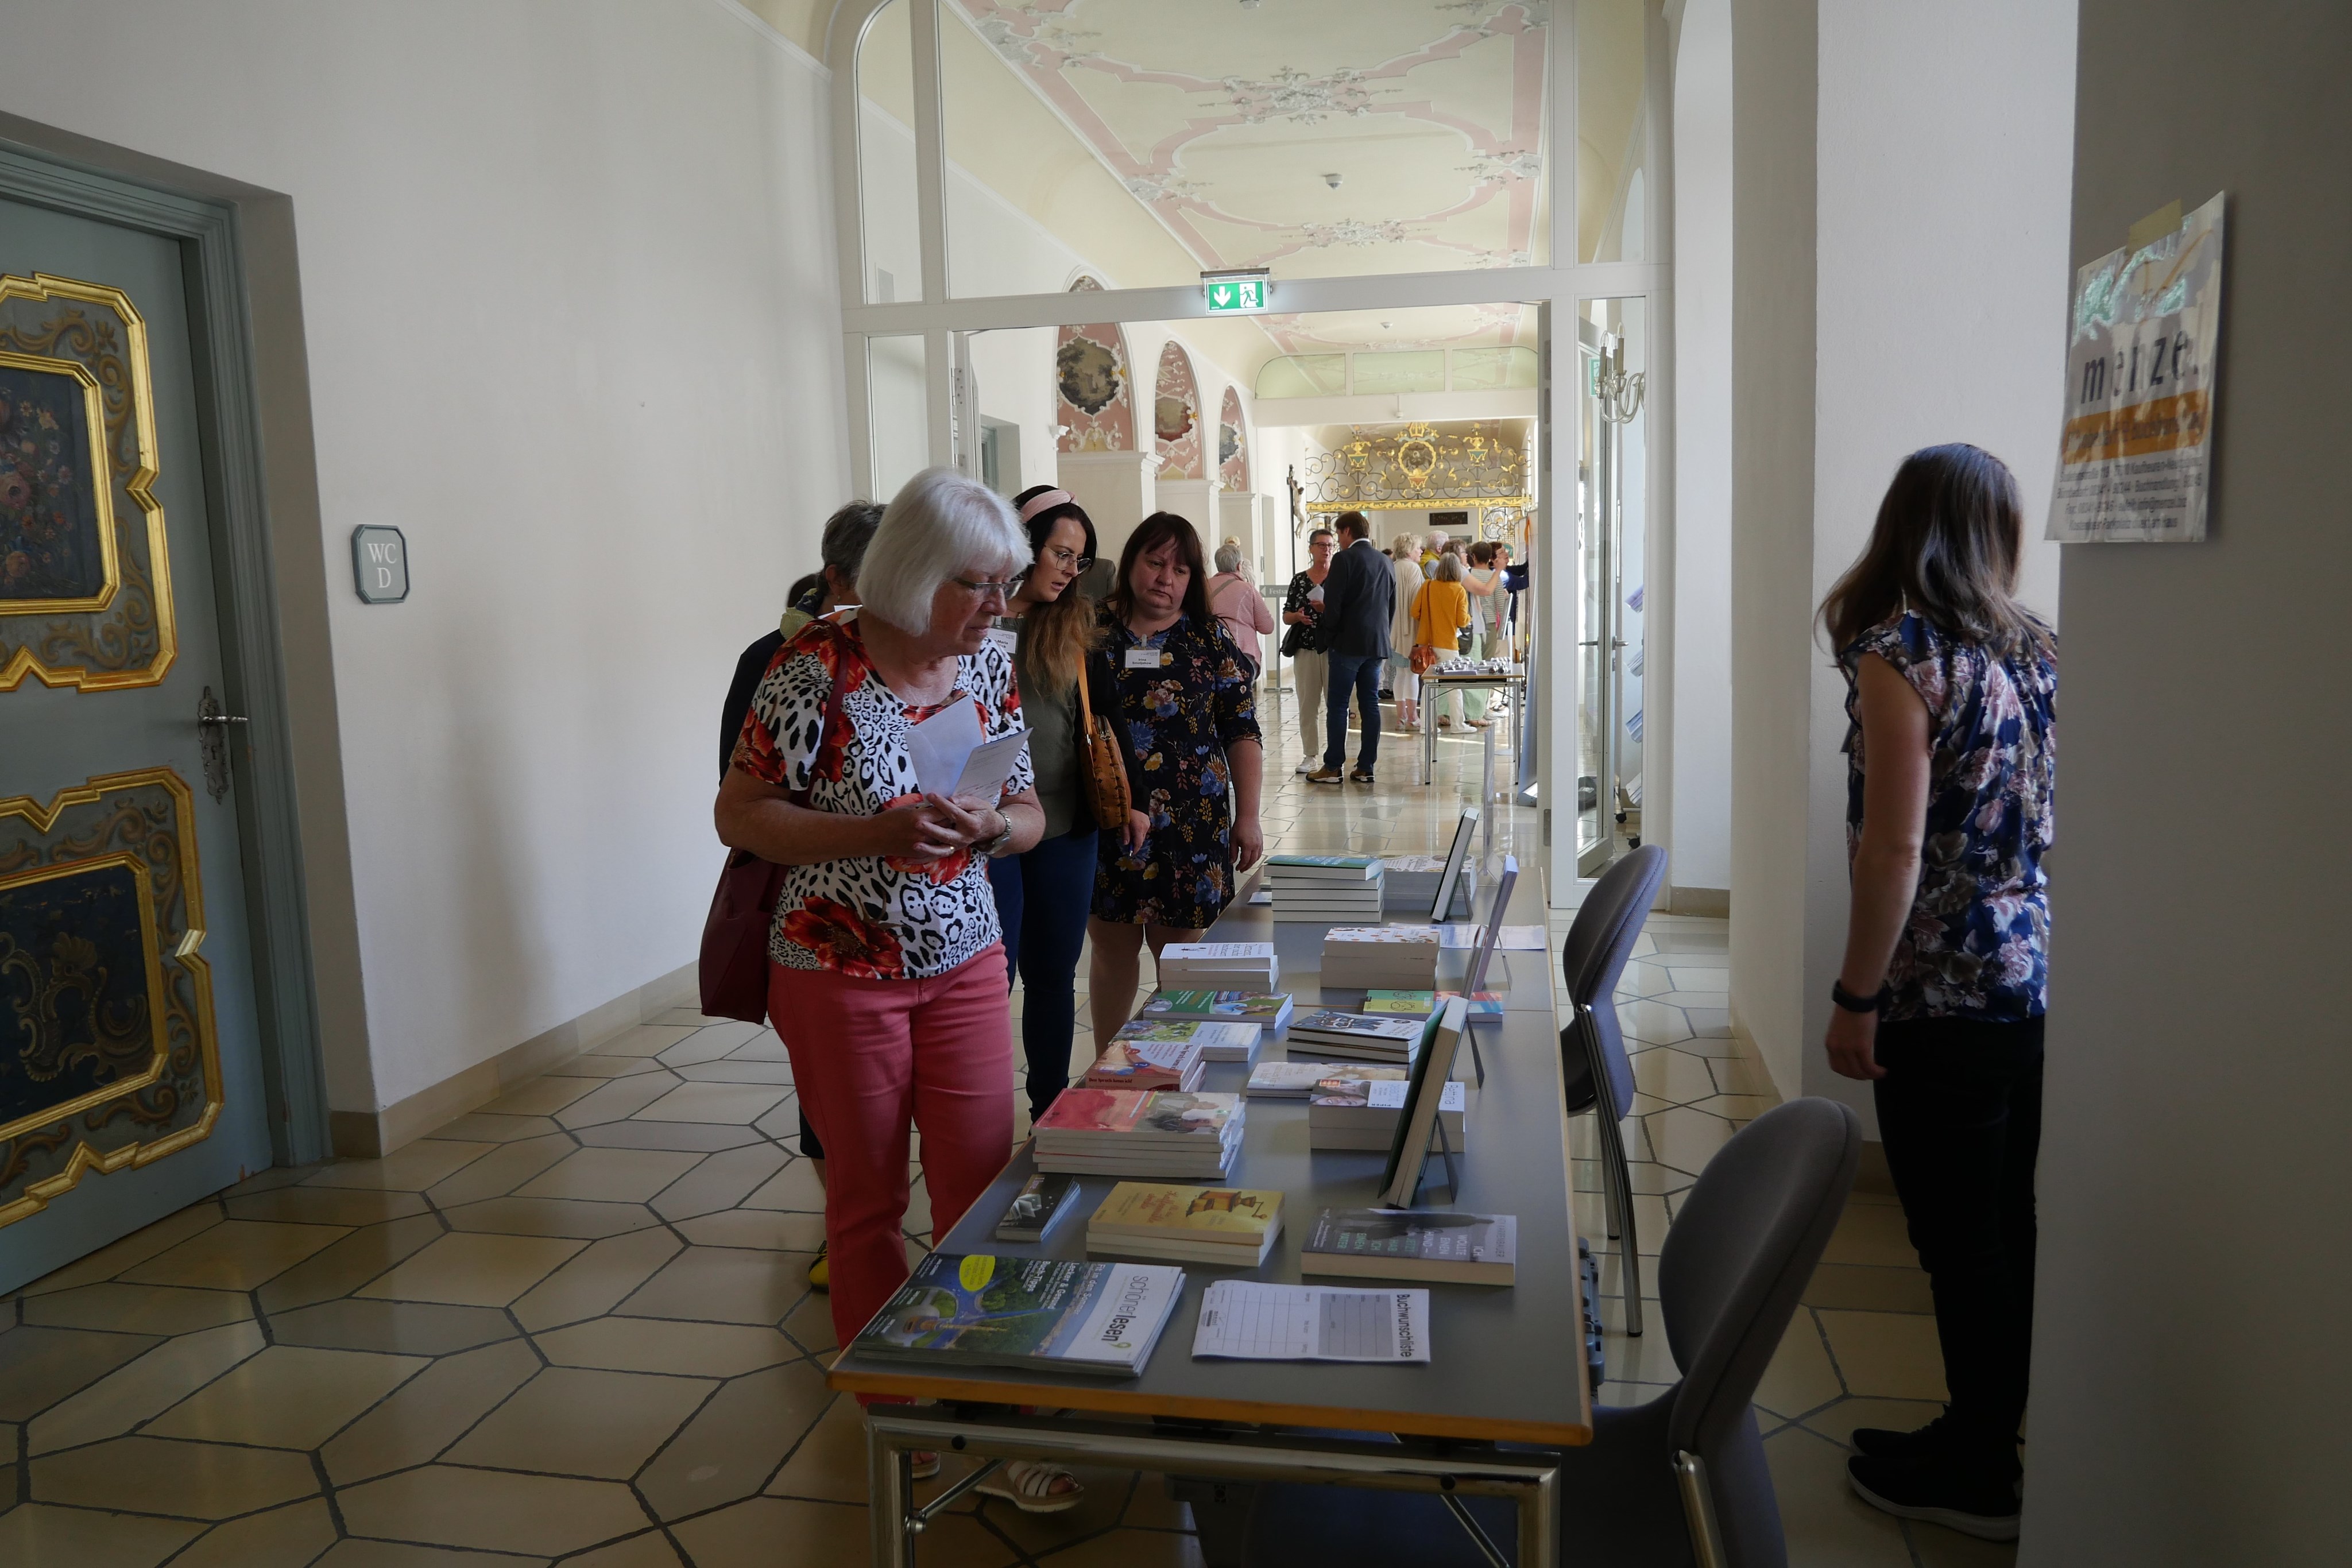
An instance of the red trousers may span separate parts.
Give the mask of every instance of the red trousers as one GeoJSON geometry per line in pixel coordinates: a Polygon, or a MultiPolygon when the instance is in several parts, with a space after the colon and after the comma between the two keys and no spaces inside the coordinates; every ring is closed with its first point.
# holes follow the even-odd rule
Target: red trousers
{"type": "Polygon", "coordinates": [[[831,1313],[838,1341],[845,1346],[909,1275],[901,1229],[909,1195],[909,1124],[921,1134],[920,1163],[930,1202],[934,1240],[950,1228],[1010,1159],[1014,1122],[1012,1048],[1003,950],[998,943],[941,977],[873,980],[771,965],[769,1012],[790,1055],[796,1092],[824,1150],[831,1313]]]}

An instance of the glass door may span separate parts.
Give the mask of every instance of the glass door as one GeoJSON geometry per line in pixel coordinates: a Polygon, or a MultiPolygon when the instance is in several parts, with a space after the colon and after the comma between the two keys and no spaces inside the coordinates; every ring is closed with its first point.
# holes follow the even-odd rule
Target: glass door
{"type": "Polygon", "coordinates": [[[1578,875],[1591,878],[1642,840],[1645,575],[1645,540],[1650,511],[1647,423],[1647,299],[1633,297],[1585,300],[1578,315],[1577,361],[1579,367],[1577,504],[1580,577],[1576,803],[1578,875]]]}

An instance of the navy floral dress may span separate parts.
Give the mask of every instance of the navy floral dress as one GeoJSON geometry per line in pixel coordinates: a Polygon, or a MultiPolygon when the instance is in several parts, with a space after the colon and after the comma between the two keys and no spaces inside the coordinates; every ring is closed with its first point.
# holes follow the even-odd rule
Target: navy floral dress
{"type": "Polygon", "coordinates": [[[1980,647],[1954,640],[1907,611],[1864,633],[1839,653],[1848,681],[1849,860],[1858,847],[1864,816],[1865,758],[1854,680],[1861,657],[1876,653],[1908,680],[1930,715],[1931,770],[1920,885],[1890,966],[1888,1021],[1944,1016],[2009,1023],[2041,1016],[2046,1009],[2049,912],[2042,858],[2053,841],[2055,643],[1998,659],[1980,647]]]}
{"type": "Polygon", "coordinates": [[[1139,783],[1135,804],[1150,817],[1151,828],[1140,852],[1129,852],[1119,831],[1106,830],[1100,842],[1092,913],[1106,921],[1200,930],[1213,924],[1234,896],[1229,747],[1263,738],[1255,716],[1254,677],[1224,627],[1212,616],[1203,625],[1186,614],[1159,634],[1139,640],[1117,615],[1105,611],[1105,659],[1118,695],[1118,722],[1126,727],[1139,783]],[[1129,667],[1129,652],[1156,649],[1160,659],[1149,667],[1129,667]]]}

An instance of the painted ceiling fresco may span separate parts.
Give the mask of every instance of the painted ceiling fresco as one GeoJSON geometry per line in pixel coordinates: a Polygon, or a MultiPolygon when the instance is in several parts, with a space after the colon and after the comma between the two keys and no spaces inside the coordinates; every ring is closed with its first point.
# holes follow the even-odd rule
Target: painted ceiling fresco
{"type": "Polygon", "coordinates": [[[1250,487],[1250,470],[1245,427],[1239,393],[1230,383],[1223,391],[1219,423],[1218,476],[1228,490],[1247,491],[1250,487]]]}
{"type": "Polygon", "coordinates": [[[1163,346],[1157,371],[1154,404],[1155,451],[1165,462],[1159,477],[1196,479],[1203,476],[1200,394],[1192,362],[1181,346],[1172,339],[1163,346]]]}
{"type": "MultiPolygon", "coordinates": [[[[1268,265],[1277,277],[1449,270],[1545,262],[1543,110],[1548,5],[1542,0],[1368,0],[1348,8],[1340,26],[1328,9],[1280,4],[1206,7],[1149,0],[956,0],[978,33],[1203,267],[1268,265]]],[[[1453,323],[1439,340],[1517,341],[1515,311],[1453,323]]],[[[1264,326],[1286,351],[1313,346],[1293,318],[1265,317],[1264,326]]]]}

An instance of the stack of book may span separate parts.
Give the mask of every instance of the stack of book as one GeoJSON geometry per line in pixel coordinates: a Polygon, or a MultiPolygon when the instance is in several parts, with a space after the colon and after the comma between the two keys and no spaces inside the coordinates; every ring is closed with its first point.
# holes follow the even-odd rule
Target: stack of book
{"type": "Polygon", "coordinates": [[[1234,1268],[1254,1268],[1265,1260],[1281,1230],[1282,1192],[1165,1185],[1122,1181],[1104,1198],[1088,1220],[1086,1247],[1090,1253],[1204,1263],[1234,1268]]]}
{"type": "Polygon", "coordinates": [[[853,1354],[924,1364],[1007,1367],[1129,1377],[1140,1374],[1183,1291],[1183,1270],[1164,1265],[1087,1263],[1015,1257],[933,1252],[917,1265],[910,1278],[862,1330],[851,1345],[853,1354]]]}
{"type": "MultiPolygon", "coordinates": [[[[1400,990],[1370,988],[1360,1011],[1369,1015],[1399,1015],[1426,1018],[1448,1000],[1464,993],[1452,989],[1424,990],[1400,990]]],[[[1468,999],[1468,1017],[1499,1019],[1502,1012],[1502,994],[1482,990],[1468,999]]]]}
{"type": "Polygon", "coordinates": [[[1300,1015],[1291,1025],[1287,1044],[1293,1051],[1307,1049],[1350,1059],[1410,1065],[1424,1030],[1425,1018],[1407,1016],[1370,1016],[1333,1009],[1321,1009],[1300,1015]]]}
{"type": "MultiPolygon", "coordinates": [[[[1256,1021],[1205,1020],[1199,1019],[1169,1019],[1160,1014],[1139,1018],[1123,1026],[1113,1037],[1114,1042],[1139,1042],[1198,1045],[1204,1061],[1247,1061],[1254,1056],[1265,1035],[1256,1021]]],[[[1181,993],[1185,995],[1210,995],[1215,993],[1181,993]]]]}
{"type": "Polygon", "coordinates": [[[1157,959],[1159,985],[1170,990],[1193,989],[1229,990],[1260,994],[1274,992],[1280,972],[1272,943],[1204,942],[1166,945],[1157,959]]]}
{"type": "Polygon", "coordinates": [[[1202,1046],[1192,1039],[1160,1040],[1147,1038],[1150,1030],[1179,1029],[1189,1030],[1201,1026],[1146,1026],[1146,1038],[1116,1037],[1082,1077],[1084,1087],[1142,1090],[1163,1088],[1188,1091],[1198,1088],[1206,1069],[1202,1046]]]}
{"type": "MultiPolygon", "coordinates": [[[[1429,920],[1446,862],[1444,857],[1423,855],[1388,857],[1382,861],[1383,901],[1386,914],[1418,920],[1429,920]]],[[[1458,876],[1454,894],[1444,918],[1461,920],[1474,919],[1477,873],[1475,861],[1467,861],[1458,876]]]]}
{"type": "MultiPolygon", "coordinates": [[[[1261,1031],[1277,1029],[1290,1020],[1294,1003],[1289,993],[1255,993],[1234,990],[1157,990],[1139,1010],[1137,1021],[1158,1023],[1202,1022],[1247,1025],[1261,1031]]],[[[1242,1046],[1234,1034],[1225,1045],[1204,1043],[1204,1053],[1209,1061],[1248,1060],[1257,1049],[1257,1040],[1242,1046]]]]}
{"type": "Polygon", "coordinates": [[[1438,926],[1427,925],[1395,925],[1335,926],[1324,935],[1320,979],[1323,988],[1434,989],[1441,936],[1438,926]]]}
{"type": "MultiPolygon", "coordinates": [[[[1319,1081],[1308,1097],[1309,1146],[1313,1149],[1389,1150],[1407,1102],[1409,1084],[1393,1080],[1370,1081],[1354,1077],[1334,1077],[1319,1081]]],[[[1463,1152],[1466,1092],[1460,1081],[1446,1082],[1439,1104],[1439,1113],[1450,1148],[1457,1155],[1463,1152]]]]}
{"type": "Polygon", "coordinates": [[[1245,1091],[1250,1098],[1307,1101],[1318,1082],[1329,1078],[1405,1081],[1409,1076],[1408,1067],[1359,1062],[1288,1061],[1259,1063],[1253,1071],[1245,1091]]]}
{"type": "Polygon", "coordinates": [[[1231,1171],[1242,1140],[1244,1107],[1241,1095],[1167,1090],[1145,1091],[1096,1089],[1080,1085],[1064,1091],[1034,1124],[1035,1165],[1042,1171],[1085,1175],[1221,1180],[1231,1171]]]}
{"type": "Polygon", "coordinates": [[[1378,921],[1382,914],[1383,888],[1381,857],[1367,855],[1276,855],[1268,857],[1265,881],[1273,894],[1273,918],[1277,921],[1378,921]]]}
{"type": "Polygon", "coordinates": [[[1451,1210],[1373,1209],[1322,1210],[1302,1239],[1301,1273],[1503,1285],[1515,1283],[1516,1219],[1510,1215],[1484,1215],[1451,1210]]]}

